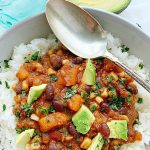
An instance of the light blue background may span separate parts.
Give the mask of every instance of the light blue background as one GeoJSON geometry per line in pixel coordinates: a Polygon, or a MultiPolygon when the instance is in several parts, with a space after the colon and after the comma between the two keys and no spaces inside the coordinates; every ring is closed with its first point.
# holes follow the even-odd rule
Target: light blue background
{"type": "Polygon", "coordinates": [[[28,17],[45,11],[45,5],[47,0],[0,0],[0,32],[1,32],[15,24],[19,21],[20,21],[28,17]]]}

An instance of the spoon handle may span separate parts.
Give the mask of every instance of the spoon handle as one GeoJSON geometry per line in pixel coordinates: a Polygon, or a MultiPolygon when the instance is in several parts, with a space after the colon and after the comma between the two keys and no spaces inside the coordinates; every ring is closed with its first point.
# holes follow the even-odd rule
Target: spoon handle
{"type": "Polygon", "coordinates": [[[135,72],[128,67],[123,63],[116,57],[111,54],[112,53],[106,52],[105,57],[112,61],[117,65],[121,67],[123,69],[124,69],[125,72],[129,75],[143,87],[150,93],[150,85],[148,80],[141,79],[143,78],[140,76],[135,72]]]}

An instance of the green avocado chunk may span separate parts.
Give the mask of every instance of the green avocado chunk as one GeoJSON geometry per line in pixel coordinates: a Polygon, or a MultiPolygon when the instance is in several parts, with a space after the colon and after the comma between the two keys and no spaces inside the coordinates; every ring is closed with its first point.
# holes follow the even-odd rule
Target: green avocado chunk
{"type": "Polygon", "coordinates": [[[127,121],[125,120],[112,120],[111,122],[107,122],[107,124],[110,130],[110,134],[109,138],[113,138],[127,140],[128,137],[127,132],[128,134],[127,121]]]}
{"type": "Polygon", "coordinates": [[[67,0],[77,5],[82,6],[88,6],[100,9],[102,9],[112,12],[116,13],[120,13],[130,4],[131,0],[67,0]]]}
{"type": "Polygon", "coordinates": [[[94,85],[96,81],[96,69],[92,63],[93,62],[89,59],[88,59],[84,73],[82,79],[82,83],[89,85],[94,85]]]}
{"type": "Polygon", "coordinates": [[[104,141],[101,134],[99,132],[95,138],[93,138],[92,143],[88,149],[89,150],[101,150],[104,143],[104,141]]]}
{"type": "Polygon", "coordinates": [[[85,134],[89,131],[91,126],[95,120],[95,118],[91,111],[84,105],[82,105],[82,106],[78,112],[72,117],[72,121],[75,126],[76,126],[76,130],[79,132],[83,134],[85,134]]]}
{"type": "Polygon", "coordinates": [[[43,85],[35,86],[31,87],[29,93],[27,100],[27,103],[30,105],[39,98],[45,89],[47,84],[41,84],[43,85]]]}
{"type": "Polygon", "coordinates": [[[22,133],[17,136],[16,143],[19,147],[20,144],[20,146],[24,146],[29,142],[33,135],[34,131],[34,129],[29,129],[22,132],[22,133]]]}

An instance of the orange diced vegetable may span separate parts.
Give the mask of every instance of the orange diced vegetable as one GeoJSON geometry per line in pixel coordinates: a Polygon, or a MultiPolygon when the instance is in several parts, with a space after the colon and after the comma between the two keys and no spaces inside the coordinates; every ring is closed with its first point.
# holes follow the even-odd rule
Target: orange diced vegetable
{"type": "Polygon", "coordinates": [[[40,119],[39,122],[40,129],[42,132],[46,132],[50,130],[61,126],[65,124],[66,124],[69,119],[67,115],[64,114],[59,112],[55,112],[55,113],[50,114],[47,116],[40,119]]]}
{"type": "Polygon", "coordinates": [[[62,68],[61,73],[66,83],[66,86],[70,86],[75,85],[77,81],[78,67],[76,66],[72,67],[68,65],[66,65],[62,68]]]}
{"type": "Polygon", "coordinates": [[[24,66],[21,66],[19,70],[16,75],[19,79],[20,80],[24,80],[29,76],[29,72],[26,70],[24,66]]]}
{"type": "Polygon", "coordinates": [[[82,97],[79,95],[77,94],[75,95],[70,99],[67,101],[67,105],[69,109],[74,111],[78,111],[82,105],[83,101],[82,97]]]}
{"type": "Polygon", "coordinates": [[[135,141],[142,141],[142,134],[140,132],[136,132],[135,137],[135,141]]]}

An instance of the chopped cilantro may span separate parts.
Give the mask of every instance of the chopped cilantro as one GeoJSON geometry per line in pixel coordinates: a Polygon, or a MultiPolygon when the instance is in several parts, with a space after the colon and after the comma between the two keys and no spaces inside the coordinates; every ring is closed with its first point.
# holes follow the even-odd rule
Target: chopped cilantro
{"type": "Polygon", "coordinates": [[[99,82],[96,82],[95,84],[97,89],[101,89],[102,87],[99,82]]]}
{"type": "Polygon", "coordinates": [[[20,114],[17,110],[15,113],[16,118],[20,118],[20,114]]]}
{"type": "Polygon", "coordinates": [[[26,130],[27,129],[23,127],[21,128],[16,128],[16,132],[17,134],[21,134],[22,132],[26,130]]]}
{"type": "Polygon", "coordinates": [[[66,128],[64,131],[64,135],[68,135],[68,130],[66,128]]]}
{"type": "Polygon", "coordinates": [[[59,41],[57,37],[56,36],[55,41],[57,43],[59,41]]]}
{"type": "Polygon", "coordinates": [[[35,61],[40,59],[41,58],[39,54],[41,53],[38,51],[36,52],[33,54],[32,53],[31,60],[35,61]]]}
{"type": "Polygon", "coordinates": [[[6,104],[4,104],[2,105],[3,113],[6,109],[6,104]]]}
{"type": "Polygon", "coordinates": [[[144,64],[142,63],[140,63],[139,66],[140,69],[143,69],[144,68],[144,64]]]}
{"type": "Polygon", "coordinates": [[[51,78],[50,79],[53,81],[57,81],[58,80],[57,76],[53,75],[49,77],[51,78]]]}
{"type": "Polygon", "coordinates": [[[77,93],[77,90],[69,89],[68,88],[64,97],[66,99],[70,98],[77,93]]]}
{"type": "Polygon", "coordinates": [[[86,92],[82,92],[80,93],[81,97],[83,97],[85,100],[85,105],[88,106],[89,104],[89,94],[86,93],[86,92]]]}
{"type": "Polygon", "coordinates": [[[5,85],[8,90],[10,87],[7,81],[5,81],[5,85]]]}
{"type": "Polygon", "coordinates": [[[143,104],[143,99],[142,98],[138,98],[137,103],[141,104],[142,102],[143,104]]]}
{"type": "Polygon", "coordinates": [[[49,112],[55,112],[55,108],[52,106],[51,105],[48,109],[49,112]]]}
{"type": "Polygon", "coordinates": [[[141,124],[139,120],[139,118],[137,118],[136,120],[135,118],[134,124],[140,125],[141,124]]]}
{"type": "Polygon", "coordinates": [[[121,84],[125,85],[127,80],[125,78],[121,78],[120,80],[121,84]]]}
{"type": "Polygon", "coordinates": [[[4,68],[6,69],[10,67],[9,64],[9,60],[4,60],[4,68]]]}
{"type": "Polygon", "coordinates": [[[27,117],[30,117],[32,112],[33,112],[33,108],[31,106],[27,105],[24,105],[20,107],[24,110],[25,113],[26,111],[27,117]]]}
{"type": "Polygon", "coordinates": [[[108,82],[112,82],[113,78],[113,76],[108,76],[108,82]]]}
{"type": "Polygon", "coordinates": [[[104,145],[108,145],[109,143],[108,139],[104,139],[104,145]]]}
{"type": "Polygon", "coordinates": [[[78,138],[76,138],[76,142],[80,142],[80,139],[78,138]]]}
{"type": "Polygon", "coordinates": [[[114,96],[110,98],[112,99],[108,101],[110,102],[108,102],[111,108],[115,110],[117,110],[121,108],[123,104],[124,99],[120,96],[118,97],[114,97],[114,96]]]}
{"type": "Polygon", "coordinates": [[[47,115],[52,112],[55,112],[55,110],[53,106],[48,107],[50,108],[45,108],[39,107],[38,109],[40,112],[41,113],[45,115],[47,115]]]}
{"type": "Polygon", "coordinates": [[[128,98],[125,98],[125,101],[128,103],[132,102],[131,101],[130,97],[126,97],[128,98]]]}
{"type": "Polygon", "coordinates": [[[90,109],[93,113],[96,109],[98,107],[94,104],[93,104],[90,109]]]}
{"type": "Polygon", "coordinates": [[[124,45],[122,45],[122,50],[121,48],[122,54],[124,52],[128,52],[129,50],[129,48],[124,45]]]}

